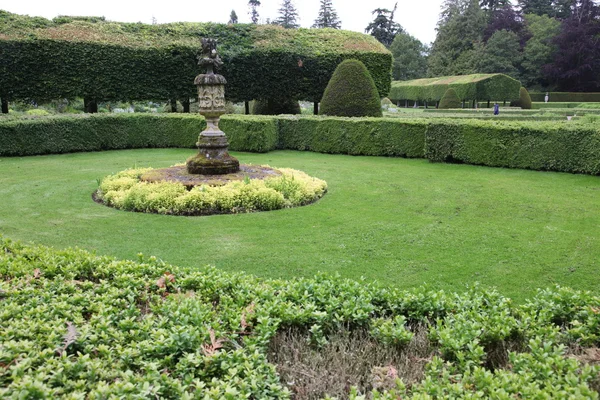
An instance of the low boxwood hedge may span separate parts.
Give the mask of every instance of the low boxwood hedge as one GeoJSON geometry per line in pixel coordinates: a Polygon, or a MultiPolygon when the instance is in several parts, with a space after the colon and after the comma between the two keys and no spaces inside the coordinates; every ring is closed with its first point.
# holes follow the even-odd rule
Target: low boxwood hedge
{"type": "Polygon", "coordinates": [[[430,123],[426,132],[426,157],[432,161],[449,161],[480,165],[591,174],[596,175],[600,174],[600,130],[590,124],[576,124],[533,122],[503,122],[466,120],[462,121],[436,121],[430,123]]]}
{"type": "MultiPolygon", "coordinates": [[[[590,93],[578,92],[549,92],[549,102],[600,102],[600,93],[588,92],[590,93]]],[[[538,92],[529,94],[533,102],[544,102],[546,93],[544,92],[538,92]]]]}
{"type": "MultiPolygon", "coordinates": [[[[381,156],[422,157],[435,161],[457,161],[473,164],[600,175],[600,130],[596,124],[565,120],[556,122],[483,120],[440,118],[355,118],[304,116],[255,116],[227,115],[222,118],[221,127],[227,133],[231,151],[264,152],[279,149],[304,150],[326,153],[381,156]]],[[[7,156],[144,147],[195,147],[196,140],[205,123],[201,116],[187,115],[166,115],[132,114],[128,115],[104,115],[77,117],[42,117],[30,119],[0,119],[0,156],[7,156]]],[[[533,114],[536,110],[525,110],[519,112],[533,114]]]]}
{"type": "MultiPolygon", "coordinates": [[[[211,267],[181,268],[141,254],[138,262],[96,256],[80,250],[58,250],[35,246],[25,246],[0,237],[0,398],[13,399],[150,398],[173,399],[290,399],[294,382],[282,382],[274,365],[268,362],[268,345],[279,330],[302,329],[316,348],[326,344],[330,335],[345,329],[365,331],[382,346],[396,345],[399,351],[411,341],[415,325],[427,326],[428,338],[436,352],[426,362],[423,380],[408,387],[398,378],[392,388],[373,389],[368,398],[380,399],[473,398],[549,398],[598,399],[597,382],[600,369],[568,356],[565,346],[592,347],[600,345],[600,296],[558,287],[539,291],[535,298],[518,306],[492,289],[475,286],[460,294],[420,288],[404,292],[388,286],[324,276],[286,280],[265,280],[242,274],[227,274],[211,267]],[[506,359],[500,368],[493,360],[506,359]]],[[[365,399],[352,389],[349,399],[365,399]]]]}

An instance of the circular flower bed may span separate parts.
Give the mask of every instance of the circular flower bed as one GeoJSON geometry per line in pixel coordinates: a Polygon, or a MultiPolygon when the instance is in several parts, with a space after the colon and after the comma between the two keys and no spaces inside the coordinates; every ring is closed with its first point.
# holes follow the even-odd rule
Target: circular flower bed
{"type": "Polygon", "coordinates": [[[246,177],[241,180],[225,181],[218,185],[200,184],[191,188],[179,182],[149,182],[141,179],[142,175],[147,175],[153,168],[139,168],[127,170],[105,177],[94,194],[95,200],[108,206],[122,210],[177,215],[202,215],[265,211],[301,206],[314,202],[323,196],[328,188],[325,181],[312,177],[301,171],[285,168],[276,169],[277,175],[259,179],[253,179],[246,177]]]}

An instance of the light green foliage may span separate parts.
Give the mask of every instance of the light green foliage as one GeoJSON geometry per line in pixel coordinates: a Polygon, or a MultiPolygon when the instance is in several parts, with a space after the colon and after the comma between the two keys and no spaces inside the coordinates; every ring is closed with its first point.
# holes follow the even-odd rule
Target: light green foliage
{"type": "Polygon", "coordinates": [[[431,78],[426,78],[407,81],[393,81],[389,97],[392,101],[411,100],[420,100],[435,101],[440,100],[449,88],[453,88],[461,100],[515,100],[519,98],[519,89],[521,86],[520,82],[503,74],[472,74],[470,75],[446,76],[431,78]]]}
{"type": "Polygon", "coordinates": [[[461,102],[454,89],[453,88],[449,88],[444,95],[440,100],[438,108],[441,109],[455,109],[461,107],[461,102]]]}
{"type": "Polygon", "coordinates": [[[358,60],[345,60],[339,64],[331,77],[322,97],[319,112],[320,115],[348,117],[381,117],[382,113],[380,103],[380,97],[374,82],[368,70],[362,62],[358,60]]]}
{"type": "Polygon", "coordinates": [[[127,170],[104,178],[99,186],[98,198],[109,206],[130,211],[152,212],[162,214],[190,214],[199,215],[261,211],[266,211],[309,204],[321,198],[327,190],[326,182],[309,176],[300,171],[289,169],[280,169],[281,176],[262,180],[258,179],[232,182],[221,186],[197,186],[188,191],[181,183],[165,182],[151,183],[140,181],[139,177],[151,168],[127,170]]]}
{"type": "MultiPolygon", "coordinates": [[[[550,83],[544,80],[542,69],[544,65],[548,64],[553,60],[553,55],[557,48],[551,41],[560,32],[560,22],[557,20],[544,15],[526,14],[525,17],[527,29],[532,36],[526,43],[523,50],[522,73],[522,83],[527,88],[546,86],[550,83]]],[[[535,101],[544,101],[542,99],[535,101]]]]}
{"type": "Polygon", "coordinates": [[[486,25],[486,18],[477,0],[449,0],[444,3],[440,19],[437,28],[437,34],[428,59],[428,76],[435,76],[462,75],[476,72],[473,67],[475,43],[481,42],[482,34],[486,25]]]}
{"type": "Polygon", "coordinates": [[[427,58],[428,48],[416,38],[404,32],[399,32],[395,37],[389,49],[392,53],[393,57],[393,64],[392,75],[394,80],[411,80],[425,77],[427,72],[427,58]]]}
{"type": "Polygon", "coordinates": [[[414,335],[405,327],[406,319],[404,316],[400,315],[393,318],[392,320],[383,318],[376,319],[372,321],[371,335],[382,343],[387,345],[396,346],[404,346],[410,342],[414,335]]]}
{"type": "MultiPolygon", "coordinates": [[[[408,388],[400,379],[390,391],[371,393],[373,399],[488,398],[573,398],[598,399],[598,393],[589,387],[600,371],[565,355],[565,346],[580,338],[572,334],[584,326],[597,333],[597,315],[590,312],[600,306],[600,298],[590,293],[557,287],[543,291],[521,307],[495,292],[475,287],[463,294],[438,292],[421,288],[405,291],[323,275],[305,279],[265,280],[242,274],[227,274],[211,267],[182,268],[140,254],[138,262],[95,256],[80,250],[58,250],[37,246],[25,246],[0,238],[0,295],[2,300],[0,342],[0,397],[5,398],[102,398],[237,399],[242,398],[289,399],[291,395],[266,357],[267,345],[279,329],[293,327],[306,328],[315,346],[325,343],[328,335],[346,326],[366,327],[380,338],[388,338],[393,345],[410,341],[405,324],[420,320],[430,321],[433,344],[442,351],[427,364],[424,379],[408,388]],[[522,346],[524,350],[509,352],[509,364],[504,368],[491,369],[482,361],[494,354],[506,339],[522,346]],[[448,343],[445,336],[452,336],[453,344],[448,343]],[[371,315],[386,315],[374,320],[371,315]]],[[[365,399],[354,388],[348,398],[365,399]]]]}
{"type": "Polygon", "coordinates": [[[474,62],[474,68],[481,73],[501,73],[509,76],[515,79],[519,80],[519,68],[521,61],[521,48],[518,35],[513,32],[505,30],[498,30],[490,37],[485,45],[478,49],[474,62]]]}

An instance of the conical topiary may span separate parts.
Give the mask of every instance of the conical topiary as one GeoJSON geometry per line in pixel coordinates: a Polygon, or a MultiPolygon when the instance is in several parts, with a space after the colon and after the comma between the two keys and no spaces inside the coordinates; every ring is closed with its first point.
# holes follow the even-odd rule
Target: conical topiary
{"type": "Polygon", "coordinates": [[[438,106],[439,109],[444,109],[461,108],[461,102],[454,88],[449,88],[444,94],[441,99],[438,106]]]}
{"type": "Polygon", "coordinates": [[[519,104],[522,109],[531,109],[532,107],[532,101],[530,96],[526,88],[522,87],[520,88],[519,103],[519,104]]]}
{"type": "Polygon", "coordinates": [[[382,117],[380,97],[373,79],[364,64],[358,60],[351,59],[344,61],[338,65],[331,78],[324,92],[321,102],[319,114],[333,116],[358,117],[368,116],[373,117],[382,117]]]}

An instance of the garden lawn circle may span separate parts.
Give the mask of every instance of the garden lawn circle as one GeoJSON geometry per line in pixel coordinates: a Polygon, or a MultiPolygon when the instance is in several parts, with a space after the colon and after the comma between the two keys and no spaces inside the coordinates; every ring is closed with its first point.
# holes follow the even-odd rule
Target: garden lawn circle
{"type": "Polygon", "coordinates": [[[268,166],[260,166],[242,165],[238,173],[218,176],[210,175],[191,176],[185,172],[185,165],[177,165],[164,169],[142,168],[128,169],[106,177],[101,181],[98,189],[92,196],[95,201],[122,210],[173,215],[185,215],[189,216],[267,211],[301,206],[313,203],[323,196],[327,190],[327,183],[320,179],[312,177],[301,171],[287,168],[272,168],[268,166]]]}

